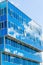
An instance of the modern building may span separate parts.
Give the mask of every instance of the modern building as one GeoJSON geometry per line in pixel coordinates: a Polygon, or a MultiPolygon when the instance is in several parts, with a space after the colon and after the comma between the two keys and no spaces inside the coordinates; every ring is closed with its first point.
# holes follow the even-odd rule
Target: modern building
{"type": "Polygon", "coordinates": [[[34,22],[31,18],[26,15],[16,7],[10,2],[6,0],[7,1],[4,1],[0,2],[0,65],[40,65],[40,64],[42,61],[41,54],[40,53],[42,52],[43,48],[40,38],[42,32],[41,27],[41,26],[34,22]]]}

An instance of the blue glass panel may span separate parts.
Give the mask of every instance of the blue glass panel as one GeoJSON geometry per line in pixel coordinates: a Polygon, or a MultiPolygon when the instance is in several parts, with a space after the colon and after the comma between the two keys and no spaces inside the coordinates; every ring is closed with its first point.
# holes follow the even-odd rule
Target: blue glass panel
{"type": "Polygon", "coordinates": [[[39,63],[30,61],[31,60],[27,60],[15,57],[4,54],[2,54],[2,62],[5,61],[3,62],[7,61],[8,62],[7,65],[8,63],[11,64],[9,63],[14,64],[20,65],[18,64],[23,65],[39,65],[39,63]]]}

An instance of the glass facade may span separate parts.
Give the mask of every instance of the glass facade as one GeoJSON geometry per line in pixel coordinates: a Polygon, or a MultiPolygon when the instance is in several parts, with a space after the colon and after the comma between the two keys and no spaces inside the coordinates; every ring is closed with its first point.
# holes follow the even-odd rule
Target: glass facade
{"type": "MultiPolygon", "coordinates": [[[[9,7],[8,7],[8,34],[15,38],[26,43],[30,43],[31,45],[34,45],[35,44],[36,47],[39,46],[40,49],[40,46],[41,46],[41,42],[38,36],[40,36],[41,35],[41,32],[40,31],[38,32],[39,29],[36,28],[39,27],[38,25],[36,27],[35,26],[32,26],[30,22],[33,20],[31,18],[28,18],[28,16],[27,16],[14,6],[9,1],[8,4],[9,7]],[[34,35],[36,35],[34,36],[34,35]],[[26,41],[26,40],[28,40],[26,41]],[[36,34],[37,33],[37,34],[36,34]],[[32,44],[31,43],[32,43],[32,44]],[[38,44],[37,44],[38,43],[38,44]]],[[[32,23],[36,25],[35,23],[32,23]]]]}
{"type": "Polygon", "coordinates": [[[15,63],[19,65],[39,65],[39,63],[30,61],[28,60],[23,59],[16,57],[5,54],[2,54],[2,61],[11,63],[15,64],[15,63]]]}
{"type": "Polygon", "coordinates": [[[38,52],[38,51],[25,46],[23,46],[23,44],[18,43],[8,38],[5,38],[5,44],[7,44],[19,49],[22,50],[26,51],[26,52],[34,54],[34,53],[38,52]]]}
{"type": "Polygon", "coordinates": [[[7,5],[6,1],[2,1],[4,2],[0,2],[0,37],[1,37],[7,34],[7,6],[5,5],[7,5]]]}
{"type": "Polygon", "coordinates": [[[8,0],[4,0],[6,1],[0,2],[0,65],[40,65],[40,62],[42,62],[42,59],[40,55],[39,56],[39,52],[41,52],[43,48],[41,45],[42,44],[40,39],[39,38],[40,34],[41,36],[41,30],[40,26],[35,23],[31,18],[26,15],[16,7],[10,2],[8,0]]]}

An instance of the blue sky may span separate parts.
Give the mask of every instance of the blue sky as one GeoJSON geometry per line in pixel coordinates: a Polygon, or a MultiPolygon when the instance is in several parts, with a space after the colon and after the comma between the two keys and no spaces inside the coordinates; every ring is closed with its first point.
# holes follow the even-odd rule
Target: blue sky
{"type": "MultiPolygon", "coordinates": [[[[14,0],[14,1],[10,0],[11,1],[14,2],[14,5],[20,9],[22,11],[27,15],[32,18],[33,20],[35,20],[37,23],[40,24],[42,27],[43,28],[43,0],[14,0]]],[[[42,30],[43,30],[43,29],[42,30]]]]}

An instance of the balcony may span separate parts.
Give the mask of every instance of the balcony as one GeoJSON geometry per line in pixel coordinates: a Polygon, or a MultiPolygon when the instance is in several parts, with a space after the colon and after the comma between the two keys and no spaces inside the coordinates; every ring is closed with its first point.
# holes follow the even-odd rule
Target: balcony
{"type": "Polygon", "coordinates": [[[10,32],[10,35],[9,32],[7,37],[14,39],[19,42],[24,44],[28,46],[28,45],[32,47],[37,49],[38,50],[42,51],[43,49],[43,45],[42,47],[41,42],[36,40],[37,41],[32,40],[31,38],[27,38],[23,36],[17,34],[16,36],[16,32],[10,32]]]}
{"type": "Polygon", "coordinates": [[[21,50],[18,48],[16,48],[7,44],[5,44],[5,47],[4,52],[10,53],[11,54],[16,55],[22,58],[26,59],[30,60],[29,59],[33,61],[40,62],[42,61],[40,56],[32,54],[23,50],[21,50]]]}

